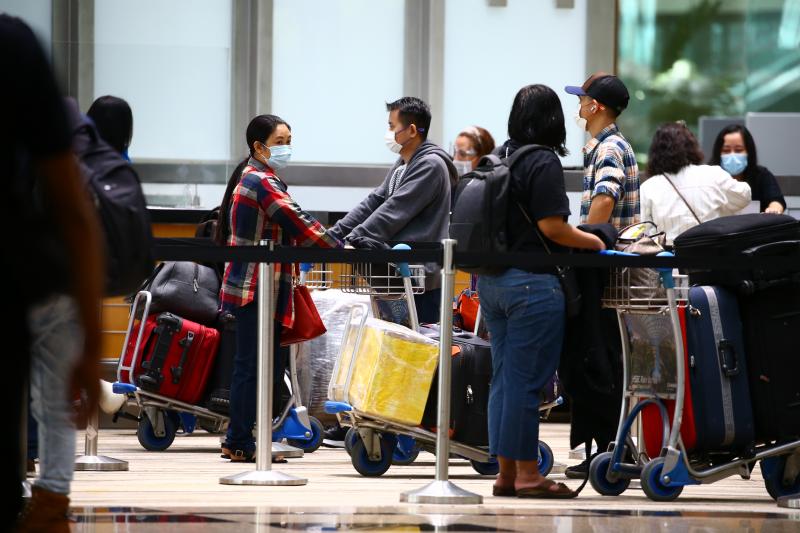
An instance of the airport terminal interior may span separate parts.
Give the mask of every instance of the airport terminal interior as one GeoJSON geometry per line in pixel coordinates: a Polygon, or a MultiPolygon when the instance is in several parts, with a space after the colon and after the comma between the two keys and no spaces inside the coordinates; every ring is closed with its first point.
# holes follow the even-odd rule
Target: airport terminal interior
{"type": "MultiPolygon", "coordinates": [[[[771,192],[751,184],[735,215],[767,217],[780,212],[787,235],[779,254],[795,255],[789,287],[763,282],[769,294],[782,294],[781,314],[769,330],[748,325],[775,310],[766,305],[746,309],[741,295],[742,320],[722,327],[715,307],[724,298],[684,270],[654,269],[647,305],[635,303],[630,281],[614,278],[614,271],[632,277],[639,268],[613,268],[609,284],[626,285],[625,300],[601,292],[625,363],[614,366],[627,399],[610,409],[613,445],[621,410],[624,419],[638,398],[656,397],[637,415],[633,412],[615,451],[586,449],[573,416],[580,400],[550,380],[539,400],[538,462],[532,464],[566,491],[584,488],[572,499],[513,488],[500,495],[495,481],[509,466],[489,454],[487,440],[460,441],[458,429],[438,434],[438,362],[460,343],[495,350],[492,331],[498,315],[481,316],[475,284],[483,287],[483,274],[399,262],[314,263],[293,282],[305,286],[328,332],[305,342],[274,350],[275,322],[261,315],[275,301],[266,291],[222,295],[222,313],[207,328],[217,335],[221,354],[229,332],[223,320],[226,296],[258,309],[257,443],[272,442],[272,460],[265,449],[227,449],[226,433],[234,400],[229,367],[223,395],[215,397],[213,365],[193,399],[149,388],[139,378],[153,375],[135,359],[152,348],[166,323],[156,313],[181,313],[133,290],[102,299],[100,332],[100,409],[75,431],[76,461],[70,486],[67,530],[75,532],[351,531],[800,532],[800,373],[783,396],[785,405],[771,409],[754,399],[749,441],[740,447],[738,382],[752,388],[771,380],[751,370],[757,359],[748,348],[748,368],[736,344],[795,332],[800,327],[800,0],[0,0],[0,12],[17,17],[33,29],[62,96],[74,98],[81,117],[101,129],[91,107],[107,94],[128,102],[133,128],[116,154],[140,180],[150,230],[166,256],[152,258],[175,266],[189,239],[214,237],[215,209],[232,194],[229,179],[250,149],[250,171],[275,168],[293,201],[334,236],[373,190],[400,191],[404,171],[412,174],[404,135],[420,135],[442,148],[454,192],[460,177],[475,169],[486,136],[500,149],[512,130],[514,96],[523,87],[542,83],[556,93],[564,129],[562,210],[547,213],[577,227],[594,199],[587,191],[587,163],[595,152],[585,149],[593,134],[587,117],[617,94],[592,92],[621,80],[625,98],[615,121],[629,148],[625,154],[625,169],[637,167],[642,185],[659,152],[653,135],[678,122],[696,145],[691,166],[716,168],[716,178],[743,186],[747,157],[769,171],[771,192]],[[715,383],[697,389],[694,348],[684,332],[697,317],[710,315],[715,383]],[[263,138],[249,146],[251,119],[276,114],[290,126],[291,163],[263,138]],[[706,428],[699,420],[717,393],[725,407],[720,423],[725,445],[701,452],[706,428]],[[429,125],[411,127],[391,104],[413,96],[427,104],[429,125]],[[454,332],[418,325],[432,308],[438,318],[454,313],[454,332]],[[731,132],[745,148],[731,150],[745,156],[738,171],[732,171],[725,152],[731,132]],[[271,357],[285,358],[286,376],[273,396],[271,357]],[[678,397],[697,434],[672,423],[678,397]],[[711,312],[688,305],[700,284],[711,312]],[[407,349],[407,361],[386,354],[407,349]]],[[[492,405],[474,408],[472,384],[465,385],[466,401],[455,393],[442,403],[450,404],[451,420],[492,421],[492,405]]],[[[212,306],[235,274],[214,264],[225,259],[181,258],[217,276],[212,306]]],[[[28,453],[27,498],[41,496],[42,460],[28,453]]],[[[777,343],[786,363],[775,372],[800,371],[797,342],[777,343]]],[[[333,247],[310,224],[301,237],[320,247],[333,247]]],[[[195,332],[171,374],[178,385],[195,332]]],[[[687,227],[703,225],[684,197],[687,227]]],[[[262,264],[258,279],[269,274],[277,286],[288,282],[262,264]]],[[[31,416],[17,434],[27,450],[31,416]]],[[[719,235],[698,245],[710,249],[725,241],[719,235]]],[[[292,206],[280,208],[284,219],[296,220],[292,206]]],[[[474,397],[491,398],[488,380],[474,397]]],[[[734,214],[728,197],[718,214],[734,214]]],[[[152,274],[179,276],[177,267],[152,274]]],[[[681,260],[680,238],[673,240],[676,257],[681,260]]]]}

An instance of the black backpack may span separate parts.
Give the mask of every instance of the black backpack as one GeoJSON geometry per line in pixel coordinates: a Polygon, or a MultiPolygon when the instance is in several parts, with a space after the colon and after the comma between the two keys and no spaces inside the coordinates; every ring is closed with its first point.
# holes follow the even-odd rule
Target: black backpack
{"type": "Polygon", "coordinates": [[[120,296],[129,294],[136,290],[151,273],[154,265],[151,224],[139,178],[132,166],[113,148],[101,139],[94,125],[84,118],[74,131],[73,140],[73,149],[79,159],[84,180],[104,231],[106,248],[106,296],[120,296]]]}
{"type": "MultiPolygon", "coordinates": [[[[506,252],[515,249],[520,243],[508,243],[507,217],[510,204],[511,190],[511,171],[515,162],[523,155],[536,150],[553,150],[544,146],[533,144],[520,147],[506,159],[494,154],[484,156],[474,170],[462,176],[458,181],[451,215],[449,236],[457,241],[455,251],[460,252],[506,252]]],[[[461,270],[476,274],[496,274],[507,269],[498,266],[488,267],[458,263],[457,267],[461,270]]]]}

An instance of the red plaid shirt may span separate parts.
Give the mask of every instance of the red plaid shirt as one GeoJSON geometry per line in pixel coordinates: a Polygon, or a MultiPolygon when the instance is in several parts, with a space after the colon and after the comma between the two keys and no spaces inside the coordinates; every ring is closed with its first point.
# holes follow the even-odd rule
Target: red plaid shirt
{"type": "MultiPolygon", "coordinates": [[[[254,158],[250,158],[232,195],[229,216],[231,234],[228,240],[228,246],[253,246],[263,239],[270,239],[278,245],[287,246],[316,246],[329,248],[342,247],[342,242],[327,233],[324,227],[310,215],[302,210],[287,193],[287,186],[274,174],[273,170],[254,158]]],[[[221,289],[221,305],[224,311],[247,305],[253,301],[257,290],[258,263],[227,263],[221,289]]],[[[294,322],[294,313],[292,295],[294,264],[275,264],[277,292],[276,320],[290,328],[294,322]]]]}

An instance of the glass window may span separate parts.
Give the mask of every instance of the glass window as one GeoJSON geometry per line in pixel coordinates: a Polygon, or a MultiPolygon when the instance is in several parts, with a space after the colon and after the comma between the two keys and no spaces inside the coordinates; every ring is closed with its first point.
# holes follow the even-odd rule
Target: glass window
{"type": "Polygon", "coordinates": [[[683,120],[696,132],[700,116],[722,116],[741,117],[752,111],[774,112],[797,111],[800,94],[800,0],[734,0],[722,2],[714,0],[621,0],[619,14],[619,40],[618,57],[619,71],[631,91],[631,104],[620,121],[641,162],[645,161],[652,136],[661,122],[683,120]]]}
{"type": "MultiPolygon", "coordinates": [[[[205,160],[228,160],[230,156],[231,31],[232,9],[231,0],[173,0],[166,2],[155,0],[95,0],[95,60],[94,97],[110,94],[126,99],[132,107],[134,118],[134,134],[129,155],[135,159],[205,160]]],[[[91,103],[81,102],[84,109],[91,103]]]]}
{"type": "Polygon", "coordinates": [[[403,96],[405,4],[404,0],[349,0],[345,2],[332,2],[328,0],[274,0],[272,111],[291,124],[293,131],[293,160],[301,162],[352,163],[390,163],[397,157],[385,148],[383,138],[388,125],[385,103],[403,96]]]}
{"type": "Polygon", "coordinates": [[[52,32],[52,0],[0,0],[0,13],[4,12],[10,15],[21,18],[30,26],[41,42],[48,56],[51,52],[52,32]]]}
{"type": "Polygon", "coordinates": [[[577,98],[563,92],[564,85],[582,84],[586,77],[586,0],[576,0],[572,8],[557,8],[556,2],[509,2],[503,7],[490,6],[486,0],[448,0],[446,4],[444,94],[444,117],[445,147],[454,140],[459,131],[472,124],[487,128],[499,144],[506,139],[508,115],[516,92],[523,86],[534,83],[542,83],[554,89],[561,100],[566,120],[567,144],[571,154],[564,159],[565,166],[582,166],[581,149],[585,142],[584,134],[573,124],[572,117],[577,109],[577,98]]]}

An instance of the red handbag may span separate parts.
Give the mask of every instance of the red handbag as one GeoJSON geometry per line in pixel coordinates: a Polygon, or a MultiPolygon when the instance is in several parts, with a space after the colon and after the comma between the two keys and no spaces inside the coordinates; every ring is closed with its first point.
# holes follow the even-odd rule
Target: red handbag
{"type": "Polygon", "coordinates": [[[319,314],[307,287],[303,285],[298,285],[294,287],[293,294],[294,314],[295,318],[293,326],[291,328],[284,326],[281,332],[281,346],[286,346],[310,340],[325,334],[327,330],[319,314]]]}
{"type": "Polygon", "coordinates": [[[461,328],[468,331],[472,331],[474,330],[480,304],[478,293],[470,290],[465,290],[458,296],[457,303],[457,313],[461,318],[461,328]]]}

